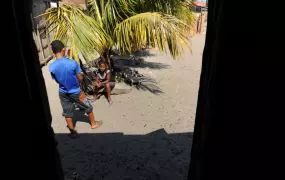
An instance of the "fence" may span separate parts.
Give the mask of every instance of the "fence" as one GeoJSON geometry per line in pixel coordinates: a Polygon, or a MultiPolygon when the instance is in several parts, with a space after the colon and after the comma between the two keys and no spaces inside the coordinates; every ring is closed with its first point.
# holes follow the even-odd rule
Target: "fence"
{"type": "Polygon", "coordinates": [[[196,17],[196,20],[190,32],[190,35],[191,37],[195,35],[196,34],[204,34],[206,30],[207,20],[207,12],[202,12],[200,13],[195,13],[196,17]]]}
{"type": "Polygon", "coordinates": [[[34,0],[33,3],[33,10],[31,16],[32,25],[33,29],[33,37],[38,51],[39,59],[41,66],[42,66],[46,63],[53,58],[53,55],[50,48],[51,37],[53,37],[52,34],[47,34],[44,30],[46,26],[42,18],[34,18],[37,16],[45,12],[50,6],[50,1],[46,1],[34,0]]]}

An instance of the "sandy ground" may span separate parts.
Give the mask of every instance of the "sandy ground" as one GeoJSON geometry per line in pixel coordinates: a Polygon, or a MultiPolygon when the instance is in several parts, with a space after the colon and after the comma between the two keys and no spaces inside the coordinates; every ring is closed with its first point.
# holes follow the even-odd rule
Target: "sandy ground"
{"type": "Polygon", "coordinates": [[[190,158],[190,153],[198,91],[200,72],[205,35],[197,35],[192,38],[192,54],[187,52],[181,60],[174,60],[169,56],[154,54],[152,51],[149,56],[145,57],[146,64],[143,68],[138,68],[139,72],[156,80],[163,93],[156,95],[146,91],[140,91],[133,88],[130,93],[122,95],[113,96],[114,104],[110,107],[105,98],[100,98],[94,105],[94,111],[97,120],[103,120],[104,124],[100,129],[92,130],[89,125],[87,117],[78,111],[75,115],[76,127],[80,134],[80,138],[73,140],[68,137],[68,132],[65,121],[61,115],[62,111],[58,96],[57,85],[51,78],[46,67],[43,68],[43,72],[46,83],[53,120],[53,126],[59,143],[58,147],[61,155],[64,169],[67,175],[75,172],[79,174],[80,179],[129,180],[133,179],[136,180],[179,180],[186,179],[187,175],[190,158]]]}

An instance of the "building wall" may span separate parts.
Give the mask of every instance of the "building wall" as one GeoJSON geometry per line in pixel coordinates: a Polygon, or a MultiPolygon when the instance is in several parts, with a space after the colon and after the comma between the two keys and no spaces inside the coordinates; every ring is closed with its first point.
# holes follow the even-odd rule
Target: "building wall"
{"type": "Polygon", "coordinates": [[[81,4],[85,4],[85,0],[62,0],[63,3],[72,3],[80,5],[81,4]]]}
{"type": "Polygon", "coordinates": [[[55,2],[55,0],[33,0],[33,4],[31,18],[32,23],[33,27],[33,35],[37,49],[39,54],[39,58],[40,62],[44,62],[46,58],[50,57],[52,54],[49,47],[51,36],[49,35],[46,36],[44,33],[40,34],[41,31],[45,28],[45,24],[42,18],[34,18],[37,16],[44,13],[49,7],[50,9],[50,4],[51,2],[55,2]]]}
{"type": "Polygon", "coordinates": [[[60,4],[64,4],[65,3],[70,4],[74,4],[79,6],[84,9],[86,9],[86,7],[85,0],[61,0],[60,4]]]}
{"type": "MultiPolygon", "coordinates": [[[[50,6],[50,2],[46,1],[34,1],[33,3],[32,16],[35,17],[41,14],[45,13],[45,12],[50,6]]],[[[35,18],[33,21],[35,26],[39,25],[39,24],[41,20],[41,18],[35,18]]]]}

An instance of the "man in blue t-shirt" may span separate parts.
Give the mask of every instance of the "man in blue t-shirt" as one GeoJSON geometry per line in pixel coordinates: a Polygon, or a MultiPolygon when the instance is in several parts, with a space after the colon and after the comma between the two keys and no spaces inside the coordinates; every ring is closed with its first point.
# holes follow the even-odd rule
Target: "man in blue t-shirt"
{"type": "Polygon", "coordinates": [[[63,116],[64,116],[71,134],[70,134],[73,138],[77,137],[77,132],[74,128],[73,122],[72,120],[74,108],[74,103],[81,109],[85,111],[88,115],[92,129],[98,128],[102,125],[102,121],[95,121],[92,104],[83,102],[79,99],[81,92],[80,83],[82,80],[82,74],[81,76],[82,71],[78,64],[75,60],[71,60],[64,57],[65,55],[65,46],[60,40],[56,40],[51,43],[51,47],[54,54],[55,54],[56,60],[49,66],[49,70],[53,79],[59,84],[59,95],[61,103],[63,110],[63,116]]]}

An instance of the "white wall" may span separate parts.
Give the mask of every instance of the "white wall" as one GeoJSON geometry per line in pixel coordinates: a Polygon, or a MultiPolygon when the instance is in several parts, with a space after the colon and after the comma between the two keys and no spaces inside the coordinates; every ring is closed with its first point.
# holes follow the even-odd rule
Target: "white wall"
{"type": "Polygon", "coordinates": [[[57,3],[53,2],[49,3],[51,4],[51,7],[57,7],[57,3]]]}

